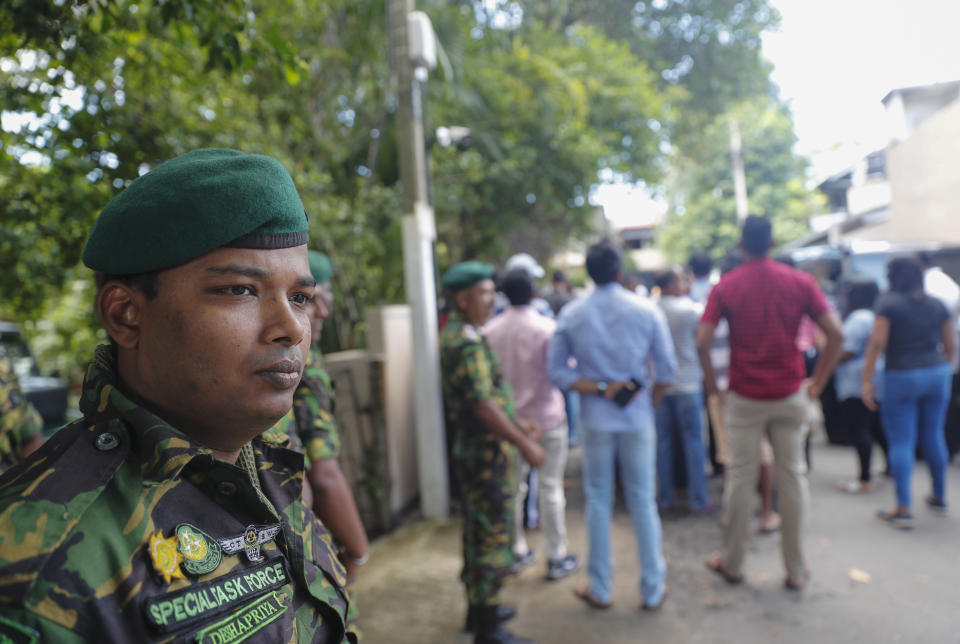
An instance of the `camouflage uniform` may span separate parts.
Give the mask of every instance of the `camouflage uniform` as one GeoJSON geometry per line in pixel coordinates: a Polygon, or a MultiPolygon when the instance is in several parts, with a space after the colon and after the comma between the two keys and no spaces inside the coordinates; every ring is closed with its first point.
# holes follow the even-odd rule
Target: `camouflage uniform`
{"type": "Polygon", "coordinates": [[[344,626],[348,605],[343,569],[336,558],[327,532],[300,501],[304,477],[302,458],[286,449],[283,437],[264,435],[243,446],[236,466],[213,458],[211,452],[123,395],[116,387],[114,349],[101,346],[87,372],[80,405],[85,417],[61,430],[27,460],[0,477],[0,640],[66,642],[159,642],[187,640],[223,644],[239,642],[354,642],[344,626]]]}
{"type": "Polygon", "coordinates": [[[322,354],[311,347],[301,382],[294,395],[293,409],[275,426],[291,437],[291,448],[303,452],[310,463],[339,457],[341,442],[334,415],[334,390],[330,377],[322,367],[322,354]]]}
{"type": "Polygon", "coordinates": [[[0,356],[0,474],[20,461],[20,454],[25,444],[42,431],[43,423],[39,414],[26,398],[19,386],[9,358],[0,356]]]}
{"type": "MultiPolygon", "coordinates": [[[[268,432],[286,436],[289,440],[288,448],[304,454],[305,467],[309,468],[313,462],[340,456],[340,439],[334,416],[334,393],[332,381],[322,366],[322,354],[311,346],[305,366],[301,382],[294,394],[293,408],[268,432]]],[[[359,640],[361,636],[355,602],[350,604],[347,625],[347,630],[359,640]]],[[[354,593],[352,583],[348,588],[350,594],[354,593]]]]}
{"type": "Polygon", "coordinates": [[[474,404],[489,399],[504,410],[511,420],[515,420],[514,400],[511,389],[502,376],[499,361],[481,334],[458,313],[454,313],[442,331],[440,340],[444,399],[447,424],[453,435],[452,460],[460,485],[463,507],[463,545],[464,567],[461,575],[470,605],[493,604],[505,577],[514,561],[510,539],[513,517],[513,501],[516,490],[514,461],[517,456],[514,447],[488,430],[473,413],[474,404]]]}

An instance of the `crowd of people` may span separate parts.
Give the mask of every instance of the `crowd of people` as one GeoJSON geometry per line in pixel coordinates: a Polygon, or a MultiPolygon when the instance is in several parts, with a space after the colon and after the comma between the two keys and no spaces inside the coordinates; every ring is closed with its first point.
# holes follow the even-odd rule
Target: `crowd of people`
{"type": "Polygon", "coordinates": [[[944,513],[947,452],[944,429],[951,383],[960,288],[925,257],[897,257],[888,264],[889,291],[881,294],[875,280],[854,276],[844,282],[839,298],[829,298],[813,276],[769,256],[774,244],[769,219],[753,215],[745,220],[739,249],[722,260],[716,280],[710,255],[696,252],[686,268],[670,267],[642,289],[625,278],[619,249],[609,241],[598,242],[587,252],[586,270],[595,288],[577,299],[559,272],[541,300],[536,284],[546,273],[529,254],[511,257],[500,280],[491,265],[472,261],[452,267],[443,277],[452,310],[441,339],[445,404],[463,510],[464,581],[469,605],[467,626],[478,642],[529,642],[504,627],[516,608],[499,604],[498,593],[507,578],[534,562],[533,550],[524,531],[537,482],[547,581],[559,580],[577,571],[580,558],[567,552],[562,475],[573,435],[581,447],[587,540],[586,577],[573,588],[576,596],[595,610],[610,608],[614,564],[609,543],[614,495],[620,489],[631,519],[637,544],[641,609],[656,612],[668,597],[667,565],[662,552],[661,517],[683,515],[678,489],[686,489],[686,509],[693,515],[714,515],[722,505],[707,492],[708,467],[723,478],[721,547],[704,561],[707,568],[731,584],[741,583],[755,500],[759,489],[760,532],[780,532],[786,590],[802,591],[811,576],[802,538],[809,493],[807,481],[812,405],[832,387],[859,466],[859,478],[836,485],[842,493],[873,493],[872,455],[875,442],[882,447],[896,493],[894,508],[877,511],[877,518],[899,528],[912,527],[910,480],[917,443],[931,473],[931,491],[924,502],[937,513],[944,513]]]}

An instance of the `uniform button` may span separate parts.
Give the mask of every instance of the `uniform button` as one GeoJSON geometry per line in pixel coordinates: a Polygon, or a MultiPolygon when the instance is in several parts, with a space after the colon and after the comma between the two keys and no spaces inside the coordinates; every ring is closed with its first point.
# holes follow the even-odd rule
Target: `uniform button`
{"type": "Polygon", "coordinates": [[[119,436],[113,432],[104,432],[97,437],[95,444],[96,448],[101,451],[108,451],[114,449],[119,446],[120,442],[119,436]]]}
{"type": "Polygon", "coordinates": [[[226,496],[232,495],[236,492],[237,488],[236,484],[230,481],[222,481],[217,484],[217,489],[220,494],[226,496]]]}

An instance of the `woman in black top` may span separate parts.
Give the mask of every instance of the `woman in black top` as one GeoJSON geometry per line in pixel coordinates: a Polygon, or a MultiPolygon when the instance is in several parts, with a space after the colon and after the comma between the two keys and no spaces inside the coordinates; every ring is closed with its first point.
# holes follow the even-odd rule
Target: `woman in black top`
{"type": "Polygon", "coordinates": [[[947,453],[943,429],[949,397],[951,376],[950,362],[954,351],[953,323],[944,304],[923,292],[923,271],[918,261],[910,256],[892,259],[888,266],[889,291],[879,298],[876,305],[876,318],[868,345],[861,383],[862,400],[869,409],[876,409],[872,379],[878,355],[885,351],[883,423],[889,444],[889,466],[896,485],[896,508],[892,511],[880,511],[877,517],[905,530],[912,527],[910,484],[918,432],[923,453],[931,474],[933,491],[926,503],[937,512],[946,512],[945,485],[947,453]]]}

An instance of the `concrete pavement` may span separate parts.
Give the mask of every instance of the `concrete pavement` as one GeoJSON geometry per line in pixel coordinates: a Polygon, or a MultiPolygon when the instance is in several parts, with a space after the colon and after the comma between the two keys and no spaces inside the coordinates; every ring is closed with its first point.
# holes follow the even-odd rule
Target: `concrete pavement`
{"type": "MultiPolygon", "coordinates": [[[[960,605],[957,584],[960,574],[960,508],[946,518],[933,515],[922,502],[930,487],[926,467],[920,463],[914,473],[915,529],[909,532],[898,531],[873,518],[875,510],[893,506],[893,482],[879,477],[877,491],[868,495],[846,495],[834,490],[837,480],[853,478],[856,469],[853,449],[825,445],[821,435],[815,442],[810,483],[812,501],[805,542],[813,578],[801,594],[784,590],[778,535],[754,535],[749,551],[742,586],[729,586],[705,568],[702,560],[721,545],[719,517],[686,517],[664,520],[664,551],[668,560],[670,596],[660,613],[650,614],[639,611],[637,558],[631,526],[622,503],[618,500],[612,532],[615,574],[612,610],[594,611],[577,600],[571,592],[584,571],[557,582],[544,582],[545,565],[542,558],[506,586],[502,600],[518,605],[518,617],[509,624],[515,632],[544,644],[662,642],[844,644],[891,642],[918,643],[960,642],[960,605]]],[[[460,580],[459,524],[454,520],[446,523],[417,522],[373,543],[371,559],[358,576],[357,593],[366,644],[471,643],[472,639],[461,632],[466,605],[460,580]]],[[[567,514],[570,549],[585,559],[587,551],[578,450],[573,450],[566,475],[570,483],[567,514]]],[[[960,504],[960,467],[951,466],[948,473],[948,499],[960,504]]],[[[531,545],[542,553],[539,533],[529,532],[531,545]]],[[[719,481],[712,480],[712,498],[719,496],[719,481]]],[[[874,467],[883,464],[878,451],[874,467]]]]}

